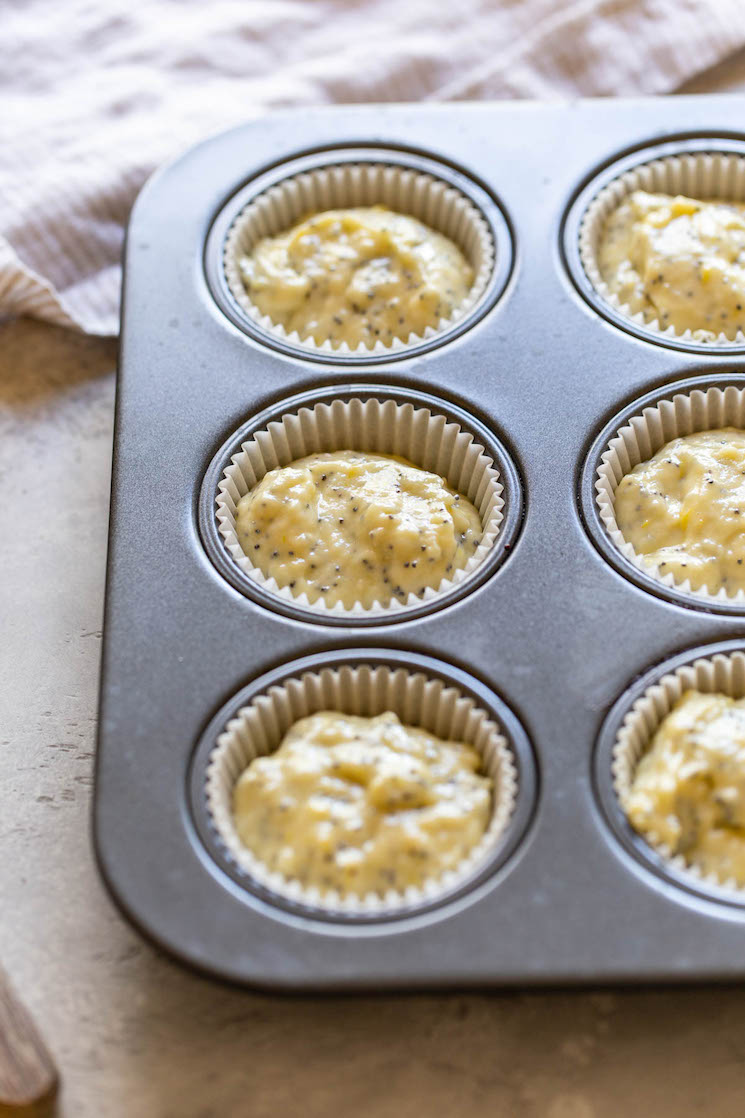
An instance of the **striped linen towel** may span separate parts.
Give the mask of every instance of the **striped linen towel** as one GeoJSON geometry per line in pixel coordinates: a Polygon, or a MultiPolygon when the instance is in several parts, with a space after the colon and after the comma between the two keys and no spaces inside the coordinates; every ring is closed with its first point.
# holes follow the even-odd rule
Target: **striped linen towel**
{"type": "Polygon", "coordinates": [[[333,103],[643,94],[668,92],[745,46],[745,0],[462,0],[454,5],[431,0],[178,0],[150,0],[145,4],[82,0],[5,0],[3,7],[0,141],[0,315],[25,314],[104,336],[118,331],[121,246],[127,215],[140,186],[157,165],[200,138],[278,106],[333,103]]]}

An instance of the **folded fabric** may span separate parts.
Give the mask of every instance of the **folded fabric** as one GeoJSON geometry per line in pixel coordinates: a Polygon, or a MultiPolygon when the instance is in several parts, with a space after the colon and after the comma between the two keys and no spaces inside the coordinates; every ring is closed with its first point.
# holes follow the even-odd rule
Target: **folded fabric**
{"type": "Polygon", "coordinates": [[[2,116],[0,134],[0,315],[24,313],[100,335],[117,333],[121,250],[126,218],[139,188],[155,167],[198,139],[275,107],[331,103],[643,94],[668,92],[745,45],[745,4],[738,0],[464,0],[452,5],[427,0],[200,0],[152,0],[140,5],[114,0],[69,0],[53,6],[46,0],[5,0],[3,12],[2,116]]]}

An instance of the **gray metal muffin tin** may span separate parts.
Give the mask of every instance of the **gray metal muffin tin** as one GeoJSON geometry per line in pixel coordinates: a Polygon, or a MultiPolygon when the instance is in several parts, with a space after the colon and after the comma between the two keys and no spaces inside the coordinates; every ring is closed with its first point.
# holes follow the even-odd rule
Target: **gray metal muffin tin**
{"type": "Polygon", "coordinates": [[[701,352],[646,339],[596,307],[576,268],[577,206],[592,179],[614,163],[692,144],[740,146],[742,97],[692,97],[557,105],[376,106],[280,113],[217,137],[192,150],[152,179],[135,205],[127,242],[94,817],[95,844],[102,874],[120,908],[144,934],[178,958],[216,976],[275,990],[335,990],[730,979],[745,976],[745,905],[736,895],[710,894],[667,872],[631,834],[615,802],[608,772],[614,729],[643,685],[715,646],[745,647],[745,616],[666,593],[608,551],[592,505],[592,474],[605,428],[647,394],[672,395],[678,382],[745,381],[745,351],[701,352]],[[453,680],[495,714],[516,755],[523,787],[516,816],[493,862],[475,880],[433,906],[387,919],[332,918],[279,901],[241,877],[221,854],[203,804],[204,766],[218,730],[247,696],[306,665],[400,661],[453,680]],[[495,441],[507,477],[507,547],[468,591],[397,621],[339,625],[297,613],[241,584],[209,523],[215,462],[261,414],[300,394],[384,392],[387,386],[399,397],[424,393],[495,441]],[[344,158],[352,150],[361,158],[433,161],[484,209],[497,241],[499,263],[488,310],[449,337],[392,358],[340,361],[267,342],[243,318],[220,277],[220,238],[238,202],[295,160],[344,158]]]}

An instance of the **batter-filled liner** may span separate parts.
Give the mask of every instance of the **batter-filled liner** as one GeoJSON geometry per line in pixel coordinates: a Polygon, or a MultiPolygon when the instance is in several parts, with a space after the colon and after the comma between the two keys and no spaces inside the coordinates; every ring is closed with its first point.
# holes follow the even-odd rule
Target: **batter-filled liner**
{"type": "Polygon", "coordinates": [[[282,599],[327,616],[384,615],[409,610],[433,601],[475,576],[495,545],[503,518],[504,500],[499,473],[487,451],[456,423],[426,408],[375,397],[368,399],[335,400],[287,413],[247,440],[223,472],[216,497],[216,523],[230,555],[249,578],[282,599]],[[236,511],[238,502],[268,471],[315,453],[348,450],[400,456],[420,468],[444,477],[451,489],[468,498],[480,514],[483,534],[479,545],[464,567],[420,596],[411,593],[406,601],[376,602],[368,610],[358,602],[349,610],[339,603],[329,608],[322,597],[310,604],[305,593],[295,595],[289,587],[280,588],[274,578],[267,578],[243,551],[236,532],[236,511]]]}
{"type": "Polygon", "coordinates": [[[596,499],[601,519],[611,540],[621,554],[637,568],[662,584],[704,601],[721,601],[745,605],[745,590],[728,595],[724,586],[714,595],[704,588],[693,589],[688,580],[676,581],[671,572],[663,573],[657,564],[649,564],[623,536],[617,524],[615,512],[615,493],[622,479],[639,463],[647,461],[666,444],[674,439],[695,433],[727,427],[745,429],[745,391],[730,385],[724,389],[713,387],[676,395],[670,400],[664,400],[634,416],[616,433],[601,456],[595,483],[596,499]]]}
{"type": "MultiPolygon", "coordinates": [[[[635,703],[625,717],[612,751],[612,774],[614,790],[621,805],[631,786],[636,768],[649,747],[653,737],[663,720],[686,691],[693,690],[705,693],[722,693],[737,700],[745,696],[745,652],[737,651],[730,654],[717,654],[710,658],[701,658],[666,675],[647,689],[635,703]]],[[[652,834],[639,837],[655,850],[674,869],[710,886],[736,891],[740,896],[745,897],[745,890],[733,881],[720,879],[713,873],[708,874],[679,854],[675,854],[652,834]]]]}
{"type": "Polygon", "coordinates": [[[285,899],[324,911],[356,915],[386,915],[428,903],[458,888],[482,868],[498,844],[513,814],[518,788],[517,768],[510,745],[488,713],[455,686],[417,671],[362,664],[358,667],[322,668],[273,686],[242,708],[219,735],[207,768],[205,793],[210,818],[231,862],[252,880],[285,899]],[[391,889],[384,897],[373,893],[363,897],[309,888],[268,870],[240,841],[232,820],[232,793],[237,779],[252,759],[273,752],[291,725],[313,712],[331,710],[368,717],[392,710],[403,724],[420,727],[445,740],[465,742],[475,748],[482,757],[481,771],[493,780],[491,817],[482,839],[457,868],[419,888],[411,886],[401,893],[391,889]]]}
{"type": "Polygon", "coordinates": [[[237,216],[228,230],[223,249],[223,266],[229,290],[242,309],[257,326],[275,337],[314,352],[363,357],[401,351],[448,331],[480,304],[486,292],[495,262],[495,245],[488,223],[477,207],[456,187],[425,172],[385,163],[350,162],[303,172],[279,182],[251,201],[237,216]],[[450,317],[439,320],[436,327],[428,326],[422,335],[411,333],[406,340],[396,339],[388,346],[378,339],[372,348],[361,343],[353,351],[346,342],[334,343],[328,340],[319,345],[311,338],[300,338],[297,332],[289,334],[253,303],[244,285],[239,265],[241,257],[248,256],[259,239],[281,234],[306,217],[332,209],[375,206],[383,204],[394,212],[413,217],[450,240],[460,249],[473,271],[473,283],[463,302],[453,309],[450,317]]]}
{"type": "Polygon", "coordinates": [[[636,190],[671,195],[684,195],[700,201],[726,201],[745,204],[745,156],[722,152],[710,151],[668,156],[645,163],[625,172],[601,189],[588,206],[581,221],[579,233],[580,258],[586,274],[596,291],[609,306],[645,330],[663,336],[715,347],[741,346],[745,344],[745,336],[741,331],[721,332],[711,340],[695,338],[691,330],[679,332],[672,326],[662,327],[654,311],[646,307],[622,304],[617,295],[610,291],[601,274],[597,257],[606,219],[636,190]]]}

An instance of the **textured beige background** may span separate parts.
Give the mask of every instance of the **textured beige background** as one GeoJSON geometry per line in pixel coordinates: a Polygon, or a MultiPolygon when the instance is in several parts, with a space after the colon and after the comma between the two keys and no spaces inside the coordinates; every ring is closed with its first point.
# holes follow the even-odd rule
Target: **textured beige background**
{"type": "MultiPolygon", "coordinates": [[[[56,1113],[62,1118],[441,1118],[464,1115],[500,1118],[742,1118],[745,1113],[745,988],[320,999],[272,998],[220,987],[180,969],[141,941],[115,912],[96,874],[88,838],[106,544],[116,345],[22,320],[0,327],[0,960],[42,1028],[63,1075],[63,1088],[56,1113]]],[[[689,89],[732,88],[745,84],[745,58],[689,89]]]]}

